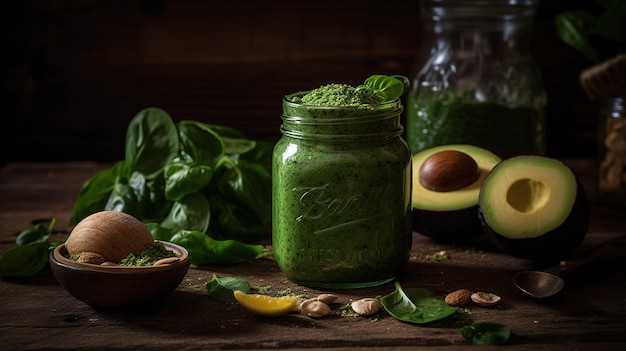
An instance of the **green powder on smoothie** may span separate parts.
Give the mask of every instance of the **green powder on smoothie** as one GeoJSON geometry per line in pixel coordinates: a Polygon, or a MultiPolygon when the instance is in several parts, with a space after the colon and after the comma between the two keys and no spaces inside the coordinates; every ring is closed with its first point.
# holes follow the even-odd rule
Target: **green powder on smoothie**
{"type": "Polygon", "coordinates": [[[299,103],[304,105],[337,107],[338,106],[358,106],[370,104],[379,104],[384,102],[384,98],[376,94],[375,91],[365,86],[361,85],[356,88],[346,84],[328,84],[311,91],[301,97],[295,97],[293,102],[299,103]]]}

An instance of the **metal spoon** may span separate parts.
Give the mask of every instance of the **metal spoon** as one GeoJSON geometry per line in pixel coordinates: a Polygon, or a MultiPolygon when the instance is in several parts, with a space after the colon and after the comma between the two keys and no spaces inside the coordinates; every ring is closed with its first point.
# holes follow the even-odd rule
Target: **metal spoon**
{"type": "Polygon", "coordinates": [[[558,265],[542,271],[524,271],[516,273],[513,279],[516,287],[524,293],[532,297],[540,299],[549,297],[557,294],[564,288],[564,280],[557,275],[566,270],[581,266],[607,253],[616,247],[612,243],[616,240],[609,240],[609,241],[593,249],[583,257],[572,261],[561,261],[558,265]]]}

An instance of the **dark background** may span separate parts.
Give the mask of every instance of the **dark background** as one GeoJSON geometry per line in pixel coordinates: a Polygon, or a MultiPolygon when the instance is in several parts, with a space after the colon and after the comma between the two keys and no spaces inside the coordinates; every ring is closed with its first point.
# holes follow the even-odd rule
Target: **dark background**
{"type": "MultiPolygon", "coordinates": [[[[233,0],[227,1],[173,0],[23,0],[2,3],[2,38],[1,57],[2,91],[1,164],[10,161],[42,161],[75,160],[115,161],[123,158],[126,127],[138,110],[151,106],[164,108],[176,121],[188,119],[236,127],[254,139],[273,141],[278,139],[282,96],[290,92],[314,88],[322,84],[341,82],[357,85],[373,73],[415,75],[413,64],[421,42],[422,32],[417,0],[353,0],[283,1],[233,0]]],[[[586,98],[578,83],[578,73],[589,65],[585,59],[560,41],[554,26],[555,15],[564,10],[590,7],[587,1],[541,0],[534,25],[532,50],[542,73],[548,97],[548,154],[554,157],[594,157],[596,152],[597,105],[586,98]]]]}

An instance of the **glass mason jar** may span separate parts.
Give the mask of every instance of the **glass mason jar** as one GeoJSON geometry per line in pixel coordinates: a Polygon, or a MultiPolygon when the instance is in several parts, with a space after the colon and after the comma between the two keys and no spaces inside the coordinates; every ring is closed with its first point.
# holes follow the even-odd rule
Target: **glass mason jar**
{"type": "Polygon", "coordinates": [[[546,98],[540,73],[529,51],[531,27],[538,0],[420,0],[422,15],[428,35],[433,41],[422,48],[430,48],[429,52],[419,56],[416,63],[421,69],[412,82],[412,89],[407,96],[406,139],[413,153],[435,146],[449,144],[470,144],[482,147],[493,152],[502,158],[523,154],[545,154],[545,112],[546,98]]]}
{"type": "Polygon", "coordinates": [[[403,131],[400,118],[403,108],[399,100],[378,105],[365,105],[361,107],[331,107],[309,106],[291,102],[291,94],[283,98],[282,137],[276,144],[273,155],[273,211],[272,238],[274,255],[281,270],[289,279],[301,285],[320,288],[355,288],[379,285],[394,280],[407,263],[412,241],[411,218],[411,153],[401,135],[403,131]]]}
{"type": "Polygon", "coordinates": [[[601,203],[611,206],[626,207],[626,107],[624,98],[613,98],[603,100],[600,109],[600,121],[599,142],[600,146],[599,155],[598,196],[601,203]]]}

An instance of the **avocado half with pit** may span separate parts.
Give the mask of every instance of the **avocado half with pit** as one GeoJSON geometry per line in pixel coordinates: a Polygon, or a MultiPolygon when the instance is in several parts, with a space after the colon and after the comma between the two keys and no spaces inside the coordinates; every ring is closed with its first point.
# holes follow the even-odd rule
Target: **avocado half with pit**
{"type": "Polygon", "coordinates": [[[554,262],[565,259],[574,253],[585,238],[589,225],[589,207],[586,193],[579,180],[570,168],[559,160],[540,156],[516,156],[500,162],[489,174],[483,183],[479,198],[479,215],[485,231],[501,249],[514,256],[539,262],[554,262]]]}
{"type": "Polygon", "coordinates": [[[412,157],[413,173],[412,204],[413,210],[413,231],[443,243],[465,243],[485,233],[478,216],[478,201],[480,189],[484,180],[493,167],[501,161],[500,157],[485,149],[476,146],[464,144],[453,144],[433,147],[414,154],[412,157]]]}

